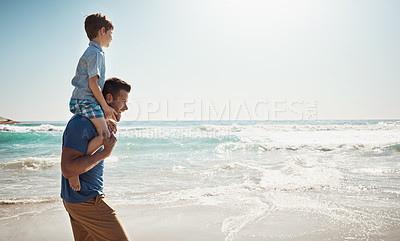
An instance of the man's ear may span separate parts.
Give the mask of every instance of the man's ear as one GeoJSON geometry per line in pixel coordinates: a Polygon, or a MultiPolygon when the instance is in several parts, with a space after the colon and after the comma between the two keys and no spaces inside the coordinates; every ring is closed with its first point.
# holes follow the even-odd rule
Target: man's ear
{"type": "Polygon", "coordinates": [[[113,102],[113,97],[111,93],[107,93],[105,97],[105,99],[108,105],[109,104],[113,102]]]}

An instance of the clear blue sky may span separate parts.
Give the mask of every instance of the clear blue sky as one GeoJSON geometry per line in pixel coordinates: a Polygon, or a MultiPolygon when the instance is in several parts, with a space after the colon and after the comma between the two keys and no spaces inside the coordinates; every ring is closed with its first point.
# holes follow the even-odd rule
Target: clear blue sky
{"type": "Polygon", "coordinates": [[[70,82],[74,74],[77,63],[88,43],[83,27],[85,15],[98,12],[106,14],[112,21],[115,27],[112,44],[106,50],[107,77],[116,76],[132,83],[131,109],[125,116],[125,120],[135,120],[135,103],[151,100],[158,100],[164,103],[168,100],[211,100],[222,103],[228,101],[317,100],[318,119],[400,119],[400,1],[319,0],[313,1],[221,0],[97,1],[40,1],[2,0],[0,4],[0,20],[2,24],[0,70],[1,89],[0,102],[0,116],[18,120],[68,120],[71,115],[68,109],[68,102],[73,89],[70,82]]]}

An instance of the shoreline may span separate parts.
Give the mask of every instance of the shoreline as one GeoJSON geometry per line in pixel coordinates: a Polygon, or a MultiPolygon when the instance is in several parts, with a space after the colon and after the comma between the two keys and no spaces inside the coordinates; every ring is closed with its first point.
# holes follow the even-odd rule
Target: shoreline
{"type": "MultiPolygon", "coordinates": [[[[350,225],[343,229],[343,224],[333,222],[329,216],[315,216],[311,213],[303,212],[299,210],[276,210],[270,213],[265,213],[262,218],[242,223],[243,213],[237,210],[213,206],[185,206],[165,207],[150,205],[133,206],[129,205],[119,205],[115,208],[131,240],[156,241],[172,240],[213,241],[245,241],[268,240],[297,240],[301,241],[340,240],[350,239],[357,240],[363,239],[374,240],[398,240],[400,233],[399,227],[388,227],[384,230],[379,230],[374,233],[354,233],[354,226],[350,225]]],[[[28,204],[6,205],[11,208],[25,212],[16,216],[0,220],[0,239],[13,241],[26,240],[38,241],[49,240],[58,240],[62,241],[73,240],[73,236],[68,215],[63,206],[61,200],[51,204],[28,204]]]]}

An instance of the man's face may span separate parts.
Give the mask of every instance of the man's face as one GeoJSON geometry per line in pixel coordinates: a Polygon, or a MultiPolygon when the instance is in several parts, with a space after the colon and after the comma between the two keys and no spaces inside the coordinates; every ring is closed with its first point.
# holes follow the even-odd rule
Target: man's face
{"type": "Polygon", "coordinates": [[[120,90],[119,95],[114,98],[112,98],[112,102],[111,100],[108,104],[118,112],[119,114],[127,110],[128,110],[127,101],[128,103],[128,92],[124,90],[120,90]]]}

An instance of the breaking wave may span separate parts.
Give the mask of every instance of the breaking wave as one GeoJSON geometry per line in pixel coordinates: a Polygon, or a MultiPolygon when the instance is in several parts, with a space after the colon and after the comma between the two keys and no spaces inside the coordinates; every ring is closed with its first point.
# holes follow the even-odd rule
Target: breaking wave
{"type": "Polygon", "coordinates": [[[29,157],[27,158],[23,158],[15,160],[8,161],[0,163],[0,169],[19,170],[29,170],[33,171],[50,168],[59,167],[60,163],[60,157],[29,157]]]}
{"type": "Polygon", "coordinates": [[[48,197],[49,198],[42,197],[44,198],[34,198],[32,199],[24,198],[0,199],[0,205],[10,205],[27,204],[33,204],[46,203],[50,203],[59,202],[60,200],[60,198],[48,197]]]}
{"type": "Polygon", "coordinates": [[[22,133],[27,132],[61,132],[63,131],[65,127],[63,126],[58,126],[49,124],[33,125],[6,125],[2,124],[4,125],[0,125],[0,132],[18,132],[22,133]]]}

